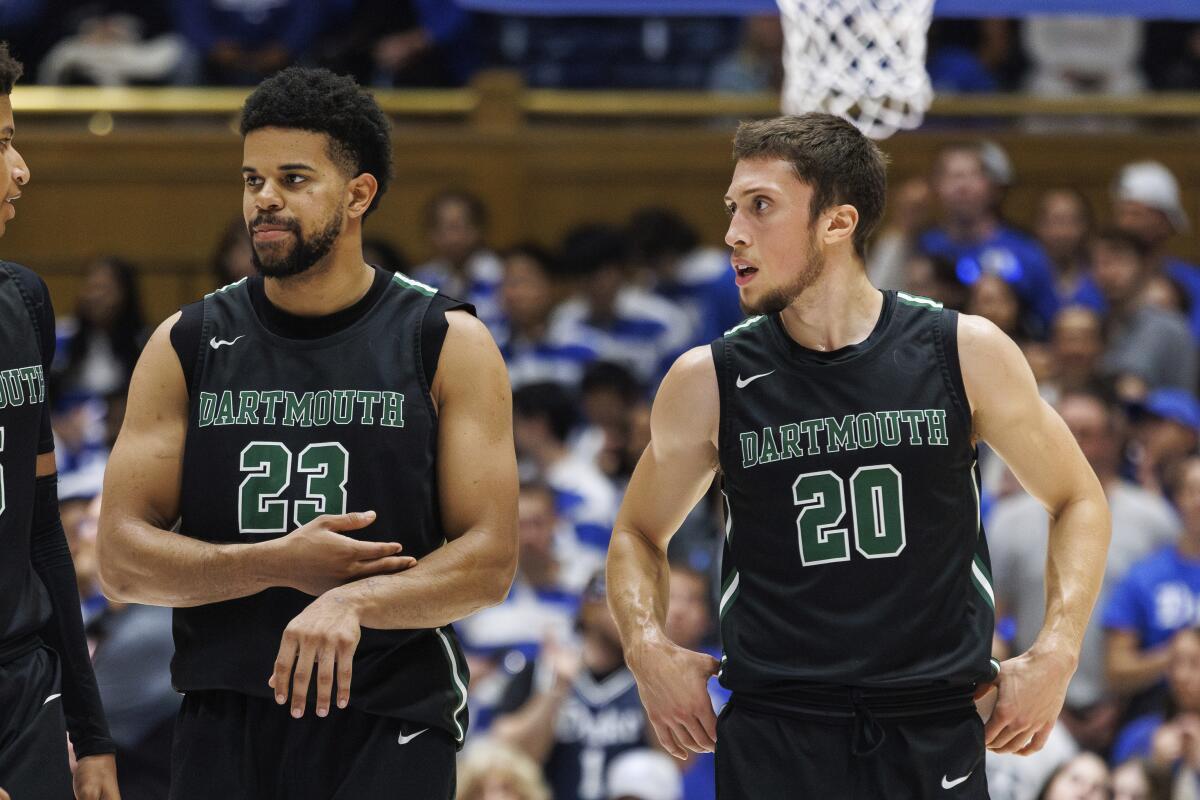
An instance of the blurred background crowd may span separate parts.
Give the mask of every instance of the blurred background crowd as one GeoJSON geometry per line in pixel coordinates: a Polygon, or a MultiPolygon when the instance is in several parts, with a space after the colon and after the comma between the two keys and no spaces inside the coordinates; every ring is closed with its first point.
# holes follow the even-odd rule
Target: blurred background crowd
{"type": "MultiPolygon", "coordinates": [[[[0,28],[39,83],[56,85],[247,85],[288,64],[320,65],[355,75],[361,83],[378,87],[463,85],[479,69],[498,66],[518,69],[530,86],[570,88],[646,88],[754,91],[780,86],[783,39],[778,17],[585,17],[517,16],[469,12],[447,0],[7,0],[0,4],[0,28]]],[[[1022,19],[936,20],[929,34],[929,71],[937,91],[984,92],[1020,90],[1049,95],[1085,93],[1130,94],[1146,90],[1194,90],[1200,87],[1200,26],[1122,17],[1031,17],[1022,19]]]]}
{"type": "MultiPolygon", "coordinates": [[[[892,187],[887,223],[871,245],[867,268],[877,286],[908,291],[990,319],[1022,346],[1045,399],[1058,409],[1105,487],[1115,523],[1105,583],[1059,725],[1044,751],[1034,757],[988,756],[989,782],[997,800],[1200,798],[1200,266],[1180,259],[1193,225],[1174,174],[1155,160],[1134,160],[1110,176],[1111,192],[1102,205],[1070,184],[1043,191],[1028,230],[1006,220],[1001,205],[1020,180],[1003,148],[983,138],[966,138],[934,152],[923,174],[892,187]]],[[[558,241],[492,242],[487,204],[467,187],[452,186],[412,210],[427,237],[422,250],[402,253],[382,238],[366,243],[366,261],[408,274],[473,304],[501,347],[514,388],[514,432],[521,470],[519,568],[509,599],[456,625],[470,660],[472,734],[460,762],[459,797],[469,800],[703,800],[714,797],[711,754],[678,763],[656,749],[606,605],[602,567],[622,491],[650,435],[650,402],[666,369],[686,348],[706,344],[742,319],[727,253],[669,206],[645,206],[618,223],[582,219],[558,241]]],[[[782,39],[778,19],[573,19],[473,16],[447,1],[176,0],[81,3],[62,0],[0,0],[0,31],[41,84],[249,84],[289,63],[323,64],[379,87],[460,85],[485,65],[517,68],[531,86],[760,90],[779,86],[782,39]]],[[[62,307],[52,391],[62,510],[126,798],[165,798],[172,719],[179,705],[167,672],[172,648],[169,610],[112,603],[101,595],[96,578],[95,531],[105,462],[121,421],[130,374],[154,320],[143,311],[138,265],[113,252],[87,263],[73,309],[62,307]]],[[[937,87],[957,91],[1021,90],[1046,94],[1200,88],[1200,26],[1124,20],[935,20],[929,69],[937,87]]],[[[1042,623],[1047,516],[995,454],[981,448],[982,507],[992,554],[997,609],[996,656],[1016,655],[1032,642],[1042,623]]],[[[724,527],[716,485],[672,540],[669,633],[678,644],[720,655],[715,596],[724,527]]],[[[238,218],[211,247],[212,289],[251,273],[250,243],[238,218]]],[[[715,679],[709,689],[716,709],[727,699],[715,679]]]]}

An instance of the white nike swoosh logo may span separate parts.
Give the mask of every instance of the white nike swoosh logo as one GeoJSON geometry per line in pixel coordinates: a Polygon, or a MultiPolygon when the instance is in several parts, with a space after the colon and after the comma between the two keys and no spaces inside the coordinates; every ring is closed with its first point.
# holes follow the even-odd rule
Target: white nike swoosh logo
{"type": "Polygon", "coordinates": [[[407,736],[402,733],[398,736],[398,744],[405,745],[415,738],[430,729],[427,728],[415,732],[407,736]]]}
{"type": "Polygon", "coordinates": [[[966,781],[973,773],[973,770],[966,775],[953,781],[949,780],[947,776],[943,776],[941,783],[942,789],[951,789],[966,781]]]}
{"type": "Polygon", "coordinates": [[[244,335],[240,335],[232,340],[228,341],[222,340],[217,340],[214,336],[210,341],[210,346],[215,350],[222,346],[235,344],[240,338],[244,338],[244,335]]]}
{"type": "Polygon", "coordinates": [[[741,389],[758,379],[773,374],[774,370],[767,372],[744,379],[739,375],[736,381],[736,385],[738,389],[741,389]]]}
{"type": "Polygon", "coordinates": [[[57,693],[49,696],[44,700],[43,705],[44,705],[60,697],[61,697],[61,693],[57,693]]]}

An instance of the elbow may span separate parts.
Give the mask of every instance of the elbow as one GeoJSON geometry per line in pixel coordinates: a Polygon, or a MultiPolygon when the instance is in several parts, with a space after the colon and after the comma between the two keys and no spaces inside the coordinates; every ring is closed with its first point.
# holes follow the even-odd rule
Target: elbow
{"type": "Polygon", "coordinates": [[[114,553],[111,538],[102,530],[97,543],[97,573],[101,590],[108,599],[117,602],[138,602],[131,594],[136,578],[122,565],[120,557],[114,553]]]}
{"type": "Polygon", "coordinates": [[[516,527],[507,538],[505,546],[502,551],[497,553],[485,575],[480,582],[484,607],[492,606],[502,603],[507,597],[515,577],[517,562],[516,527]]]}
{"type": "Polygon", "coordinates": [[[128,581],[121,576],[111,565],[107,565],[101,560],[98,570],[98,578],[100,587],[105,597],[114,602],[131,602],[128,593],[128,581]]]}

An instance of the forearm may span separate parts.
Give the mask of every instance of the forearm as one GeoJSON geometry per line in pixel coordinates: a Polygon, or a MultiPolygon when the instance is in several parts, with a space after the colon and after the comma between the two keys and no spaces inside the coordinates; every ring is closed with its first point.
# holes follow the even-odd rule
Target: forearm
{"type": "Polygon", "coordinates": [[[116,752],[106,723],[84,631],[74,566],[58,513],[55,486],[56,476],[38,477],[34,522],[31,540],[31,562],[51,601],[51,616],[40,633],[42,640],[59,656],[63,706],[77,757],[116,752]]]}
{"type": "Polygon", "coordinates": [[[555,742],[556,719],[568,688],[556,684],[546,691],[537,693],[521,708],[496,720],[493,732],[497,738],[523,751],[539,764],[544,764],[555,742]]]}
{"type": "Polygon", "coordinates": [[[165,530],[144,521],[127,519],[104,527],[99,552],[100,576],[102,588],[107,596],[118,601],[170,607],[188,607],[224,601],[251,595],[283,583],[274,572],[273,541],[251,544],[214,544],[165,530]]]}
{"type": "Polygon", "coordinates": [[[1073,500],[1051,517],[1045,582],[1046,600],[1045,621],[1033,648],[1048,647],[1078,658],[1086,628],[1102,584],[1111,530],[1111,520],[1106,501],[1097,481],[1095,490],[1073,500]]]}
{"type": "Polygon", "coordinates": [[[481,609],[501,602],[508,592],[515,569],[515,557],[502,542],[512,537],[475,529],[444,545],[418,561],[414,567],[399,573],[373,576],[348,583],[327,592],[352,604],[358,610],[361,626],[379,629],[424,629],[441,627],[463,618],[481,609]]]}
{"type": "Polygon", "coordinates": [[[611,539],[607,564],[607,579],[609,606],[617,624],[626,653],[633,656],[641,644],[665,638],[665,622],[668,605],[670,571],[666,552],[641,533],[619,521],[611,539]]]}

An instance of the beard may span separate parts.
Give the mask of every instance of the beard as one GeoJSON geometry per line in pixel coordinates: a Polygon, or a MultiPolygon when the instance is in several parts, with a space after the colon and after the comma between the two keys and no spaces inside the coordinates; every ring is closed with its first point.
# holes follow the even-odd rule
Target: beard
{"type": "Polygon", "coordinates": [[[788,284],[767,290],[764,295],[753,303],[740,297],[739,302],[742,312],[748,316],[776,314],[781,312],[797,299],[820,278],[824,271],[825,265],[824,255],[817,246],[815,241],[810,240],[804,269],[788,284]]]}
{"type": "MultiPolygon", "coordinates": [[[[284,221],[264,215],[257,216],[247,228],[251,233],[251,254],[255,270],[264,277],[283,278],[299,275],[309,270],[329,253],[341,232],[343,223],[341,215],[335,213],[321,231],[306,239],[296,220],[284,221]],[[254,244],[252,229],[260,224],[285,225],[295,236],[295,245],[278,255],[263,256],[254,244]]],[[[283,243],[278,243],[282,251],[283,243]]]]}

